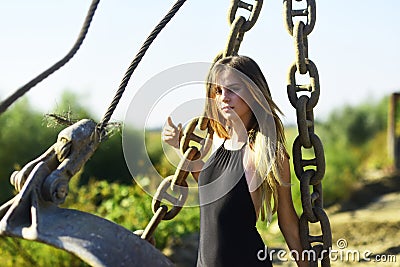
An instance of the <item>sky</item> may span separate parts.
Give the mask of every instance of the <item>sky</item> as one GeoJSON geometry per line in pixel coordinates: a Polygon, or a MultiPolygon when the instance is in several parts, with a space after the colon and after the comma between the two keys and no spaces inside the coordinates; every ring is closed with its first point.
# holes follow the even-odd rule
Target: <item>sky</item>
{"type": "MultiPolygon", "coordinates": [[[[324,119],[334,110],[346,105],[353,105],[367,101],[376,101],[400,89],[400,36],[397,18],[400,2],[396,0],[353,0],[317,1],[317,19],[315,28],[309,36],[309,57],[318,67],[321,86],[321,96],[314,111],[316,119],[324,119]]],[[[139,1],[117,0],[102,0],[99,5],[85,41],[75,57],[62,68],[32,89],[26,95],[32,105],[44,113],[51,112],[59,102],[62,91],[69,90],[75,92],[81,99],[81,103],[93,113],[95,120],[100,120],[112,99],[127,68],[148,35],[175,2],[170,0],[139,1]]],[[[91,2],[87,0],[0,0],[0,100],[2,100],[64,56],[75,42],[91,2]]],[[[224,48],[229,31],[227,16],[230,0],[207,0],[200,1],[188,0],[151,46],[130,80],[125,93],[111,120],[123,121],[131,101],[147,82],[162,72],[183,64],[212,61],[216,54],[224,48]]],[[[293,40],[284,27],[282,1],[264,0],[264,4],[256,24],[244,37],[239,54],[250,56],[257,61],[267,78],[273,98],[285,115],[284,123],[295,123],[295,111],[289,102],[286,91],[286,77],[288,69],[294,60],[293,40]]],[[[199,89],[183,91],[161,97],[148,125],[155,126],[162,124],[171,111],[189,99],[202,97],[204,93],[200,87],[195,87],[199,89]]]]}

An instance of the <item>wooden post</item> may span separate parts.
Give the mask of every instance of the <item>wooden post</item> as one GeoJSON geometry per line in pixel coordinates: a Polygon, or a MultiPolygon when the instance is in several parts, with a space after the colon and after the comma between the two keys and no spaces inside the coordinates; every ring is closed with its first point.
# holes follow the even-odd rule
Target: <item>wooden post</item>
{"type": "Polygon", "coordinates": [[[400,168],[400,141],[398,137],[397,138],[396,127],[397,122],[396,124],[397,103],[400,96],[400,93],[393,93],[390,97],[389,101],[388,122],[388,150],[389,158],[393,159],[393,164],[394,170],[399,170],[400,168]]]}

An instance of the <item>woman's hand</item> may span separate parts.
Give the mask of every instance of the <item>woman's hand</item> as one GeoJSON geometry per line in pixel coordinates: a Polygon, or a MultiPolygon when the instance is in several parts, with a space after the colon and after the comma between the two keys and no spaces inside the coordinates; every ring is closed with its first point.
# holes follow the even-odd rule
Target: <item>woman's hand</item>
{"type": "Polygon", "coordinates": [[[166,125],[165,125],[161,134],[162,140],[173,147],[179,149],[180,141],[180,139],[182,135],[182,125],[180,122],[177,127],[172,121],[171,117],[168,117],[166,125]]]}

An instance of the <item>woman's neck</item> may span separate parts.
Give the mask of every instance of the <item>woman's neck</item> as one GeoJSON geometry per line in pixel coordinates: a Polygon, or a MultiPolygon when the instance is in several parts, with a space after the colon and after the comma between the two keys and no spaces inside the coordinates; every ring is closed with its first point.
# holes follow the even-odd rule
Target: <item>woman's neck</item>
{"type": "Polygon", "coordinates": [[[236,149],[240,148],[247,142],[248,138],[247,130],[242,123],[238,123],[238,124],[231,123],[228,129],[229,139],[225,141],[227,145],[226,148],[232,149],[236,149]]]}

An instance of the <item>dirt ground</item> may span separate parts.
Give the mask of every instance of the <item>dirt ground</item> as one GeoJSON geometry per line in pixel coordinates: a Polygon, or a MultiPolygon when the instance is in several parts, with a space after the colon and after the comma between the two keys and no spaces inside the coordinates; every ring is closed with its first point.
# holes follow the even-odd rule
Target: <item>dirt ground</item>
{"type": "Polygon", "coordinates": [[[378,176],[365,180],[353,194],[349,200],[334,207],[330,207],[327,211],[330,219],[332,231],[333,248],[339,250],[336,242],[340,239],[345,239],[347,242],[347,247],[341,250],[345,252],[352,250],[362,253],[372,252],[367,260],[353,261],[351,256],[348,260],[339,261],[332,261],[332,266],[400,266],[400,175],[394,174],[382,178],[378,176]]]}
{"type": "MultiPolygon", "coordinates": [[[[400,174],[394,174],[390,175],[376,174],[362,181],[357,189],[348,200],[342,203],[326,208],[331,223],[333,248],[336,252],[332,254],[331,266],[400,266],[400,174]]],[[[177,266],[195,266],[198,235],[193,235],[185,238],[181,243],[162,251],[173,260],[177,266]]],[[[274,258],[274,266],[295,266],[294,261],[282,261],[274,258]]],[[[287,250],[285,244],[281,243],[272,243],[272,247],[275,249],[287,250]]],[[[280,235],[279,230],[277,225],[270,225],[272,234],[280,235]]],[[[317,225],[311,224],[312,227],[317,225]]]]}

